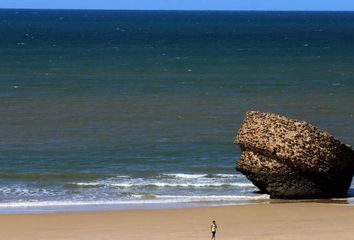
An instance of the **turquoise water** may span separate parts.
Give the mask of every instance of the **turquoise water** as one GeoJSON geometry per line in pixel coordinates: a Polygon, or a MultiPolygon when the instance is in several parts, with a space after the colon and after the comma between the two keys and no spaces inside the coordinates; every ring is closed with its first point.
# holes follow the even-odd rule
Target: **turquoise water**
{"type": "Polygon", "coordinates": [[[265,199],[269,196],[256,194],[256,188],[233,168],[240,155],[239,148],[231,144],[247,110],[272,112],[311,122],[349,144],[354,144],[354,13],[334,12],[168,12],[150,11],[94,11],[0,10],[0,101],[0,211],[15,209],[19,211],[50,206],[54,209],[70,206],[82,207],[94,205],[125,206],[137,206],[169,204],[215,204],[248,203],[265,199]]]}

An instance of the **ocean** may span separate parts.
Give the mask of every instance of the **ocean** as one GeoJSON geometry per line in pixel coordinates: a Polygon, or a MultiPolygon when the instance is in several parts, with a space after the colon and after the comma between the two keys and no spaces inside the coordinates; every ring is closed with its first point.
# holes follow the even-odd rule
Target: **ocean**
{"type": "MultiPolygon", "coordinates": [[[[214,205],[264,203],[269,201],[267,195],[257,193],[257,189],[242,175],[235,171],[235,163],[242,152],[233,142],[246,111],[255,110],[279,114],[313,123],[348,144],[354,144],[354,12],[256,12],[138,11],[19,10],[0,10],[0,213],[78,210],[177,207],[214,205]]],[[[353,203],[350,197],[343,202],[353,203]]]]}

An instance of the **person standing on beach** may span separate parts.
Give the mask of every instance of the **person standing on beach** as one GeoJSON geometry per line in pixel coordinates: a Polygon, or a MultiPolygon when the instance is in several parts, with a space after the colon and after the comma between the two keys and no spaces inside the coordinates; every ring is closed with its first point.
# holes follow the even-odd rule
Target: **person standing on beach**
{"type": "Polygon", "coordinates": [[[215,237],[217,229],[217,226],[215,221],[216,220],[212,221],[211,230],[212,235],[211,240],[215,240],[216,238],[215,237]]]}

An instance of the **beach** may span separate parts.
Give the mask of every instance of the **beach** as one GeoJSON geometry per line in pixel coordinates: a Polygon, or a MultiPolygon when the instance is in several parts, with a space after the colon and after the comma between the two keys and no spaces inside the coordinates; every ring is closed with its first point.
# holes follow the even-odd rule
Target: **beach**
{"type": "Polygon", "coordinates": [[[354,239],[354,181],[350,186],[346,200],[321,202],[294,202],[274,200],[267,194],[260,194],[259,189],[243,175],[234,169],[243,152],[233,142],[247,111],[253,110],[278,114],[308,122],[330,133],[343,142],[353,145],[354,141],[354,54],[354,12],[342,12],[136,11],[0,9],[0,31],[4,33],[0,42],[0,133],[0,240],[145,240],[210,239],[210,223],[215,219],[219,227],[216,240],[247,239],[354,239]]]}
{"type": "Polygon", "coordinates": [[[353,145],[354,95],[353,45],[351,39],[354,26],[354,13],[337,12],[191,12],[137,11],[13,10],[0,10],[0,31],[6,33],[0,43],[0,59],[3,69],[0,73],[0,133],[0,213],[21,212],[21,208],[49,208],[53,211],[67,207],[90,211],[90,206],[110,205],[112,210],[131,204],[140,208],[148,208],[152,205],[181,204],[200,205],[207,204],[245,204],[257,201],[268,201],[269,196],[257,194],[258,189],[241,174],[235,171],[235,162],[241,157],[241,149],[232,143],[247,111],[252,110],[274,113],[309,122],[330,133],[345,143],[353,145]]]}
{"type": "Polygon", "coordinates": [[[330,239],[352,239],[354,232],[354,209],[352,205],[320,203],[276,203],[272,204],[263,204],[217,207],[174,209],[136,210],[97,212],[83,212],[12,215],[0,215],[1,239],[12,240],[24,240],[28,239],[45,240],[72,240],[94,240],[98,239],[107,240],[123,239],[127,240],[148,239],[160,240],[165,239],[173,240],[182,239],[190,239],[201,240],[210,238],[210,225],[212,220],[216,220],[218,226],[217,239],[229,240],[234,239],[280,239],[284,240],[291,239],[319,239],[323,240],[330,239]]]}

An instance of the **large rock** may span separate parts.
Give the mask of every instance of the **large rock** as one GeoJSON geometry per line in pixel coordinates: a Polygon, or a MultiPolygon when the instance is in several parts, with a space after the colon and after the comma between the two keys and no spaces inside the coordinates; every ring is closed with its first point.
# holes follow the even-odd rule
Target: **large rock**
{"type": "Polygon", "coordinates": [[[282,116],[251,111],[247,113],[244,121],[236,137],[235,143],[239,144],[243,152],[241,159],[237,162],[236,169],[241,172],[260,189],[261,192],[268,193],[273,198],[317,198],[345,196],[352,180],[354,169],[354,153],[350,146],[344,144],[329,134],[305,122],[291,119],[282,116]]]}

